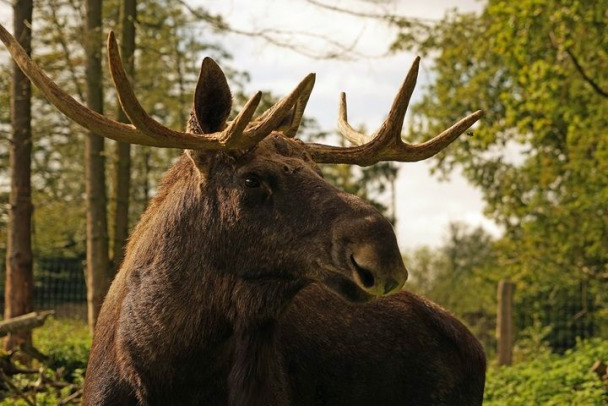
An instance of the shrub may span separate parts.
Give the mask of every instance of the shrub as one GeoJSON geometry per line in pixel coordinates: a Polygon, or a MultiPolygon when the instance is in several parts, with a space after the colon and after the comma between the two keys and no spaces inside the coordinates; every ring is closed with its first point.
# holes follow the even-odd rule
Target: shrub
{"type": "MultiPolygon", "coordinates": [[[[74,402],[61,403],[68,405],[80,404],[78,394],[83,383],[84,372],[88,359],[91,338],[86,324],[80,321],[48,319],[44,326],[34,330],[33,339],[34,347],[49,358],[42,362],[36,359],[26,368],[40,372],[33,373],[17,374],[3,379],[9,379],[12,387],[0,384],[0,406],[26,406],[33,403],[39,406],[56,405],[63,401],[71,395],[75,395],[74,402]],[[23,397],[29,398],[29,403],[25,401],[23,397]]],[[[2,355],[8,357],[8,353],[2,355]]]]}
{"type": "Polygon", "coordinates": [[[608,340],[592,339],[585,341],[580,341],[575,349],[568,350],[562,355],[540,352],[535,359],[509,367],[494,368],[488,371],[484,406],[525,406],[532,405],[555,406],[561,405],[588,406],[605,406],[608,400],[608,389],[590,369],[595,360],[608,360],[608,340]]]}
{"type": "Polygon", "coordinates": [[[52,369],[65,368],[65,377],[69,380],[71,376],[76,370],[85,370],[88,360],[89,352],[92,340],[86,323],[78,320],[64,319],[58,320],[52,318],[47,321],[43,327],[34,330],[33,341],[35,347],[41,352],[49,357],[46,366],[52,369]]]}

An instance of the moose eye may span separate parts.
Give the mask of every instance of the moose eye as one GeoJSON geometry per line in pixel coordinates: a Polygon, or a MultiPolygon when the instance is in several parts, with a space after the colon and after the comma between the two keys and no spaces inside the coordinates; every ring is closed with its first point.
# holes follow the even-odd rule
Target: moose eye
{"type": "Polygon", "coordinates": [[[254,176],[247,176],[245,179],[245,186],[249,188],[257,188],[261,186],[260,182],[258,178],[254,176]]]}

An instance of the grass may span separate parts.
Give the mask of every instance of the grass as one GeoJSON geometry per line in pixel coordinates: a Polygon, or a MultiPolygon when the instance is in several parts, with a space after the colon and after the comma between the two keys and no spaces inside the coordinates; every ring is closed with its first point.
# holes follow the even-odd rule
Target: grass
{"type": "Polygon", "coordinates": [[[89,351],[92,340],[87,324],[83,321],[68,319],[58,320],[50,317],[43,327],[34,330],[33,339],[34,346],[42,353],[49,356],[49,361],[46,365],[52,369],[63,368],[67,371],[66,376],[78,369],[85,370],[88,359],[89,351]]]}
{"type": "MultiPolygon", "coordinates": [[[[38,406],[55,405],[79,389],[84,381],[84,373],[88,358],[91,339],[87,324],[81,321],[65,319],[59,320],[49,318],[43,326],[34,330],[33,341],[35,347],[49,358],[43,363],[34,360],[31,366],[32,369],[42,368],[43,372],[34,374],[18,374],[10,377],[13,385],[23,392],[28,392],[29,403],[16,394],[16,390],[5,387],[0,389],[0,406],[28,406],[33,403],[38,406]],[[42,391],[38,391],[34,394],[33,388],[41,381],[43,375],[46,381],[61,382],[62,388],[47,384],[42,385],[42,391]]],[[[2,356],[8,356],[5,352],[2,356]]],[[[73,405],[78,403],[67,403],[73,405]]]]}

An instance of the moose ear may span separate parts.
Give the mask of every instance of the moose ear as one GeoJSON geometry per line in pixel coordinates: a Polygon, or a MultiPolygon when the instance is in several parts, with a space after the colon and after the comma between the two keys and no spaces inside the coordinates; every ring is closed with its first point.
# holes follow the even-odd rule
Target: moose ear
{"type": "Polygon", "coordinates": [[[213,59],[206,57],[203,61],[199,77],[194,96],[194,113],[200,127],[204,133],[211,133],[223,130],[231,110],[232,102],[232,96],[225,75],[213,59]]]}

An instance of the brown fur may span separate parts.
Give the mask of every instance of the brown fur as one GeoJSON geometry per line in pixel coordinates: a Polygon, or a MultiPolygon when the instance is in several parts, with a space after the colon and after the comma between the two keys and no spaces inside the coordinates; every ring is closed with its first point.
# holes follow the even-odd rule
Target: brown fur
{"type": "MultiPolygon", "coordinates": [[[[246,196],[226,186],[236,163],[229,157],[221,156],[214,160],[204,185],[191,160],[185,156],[167,173],[162,187],[131,236],[125,261],[108,295],[99,320],[87,375],[85,404],[144,404],[173,405],[370,404],[461,405],[479,404],[483,390],[484,358],[478,343],[458,321],[431,304],[406,292],[362,304],[350,304],[326,289],[310,283],[318,271],[299,269],[298,261],[315,267],[315,251],[332,251],[313,231],[326,228],[344,215],[350,223],[373,212],[372,208],[331,188],[302,160],[281,155],[269,160],[276,153],[273,143],[298,149],[296,142],[276,137],[262,143],[253,160],[268,165],[300,165],[298,189],[315,182],[317,211],[298,213],[297,202],[286,202],[285,215],[299,235],[287,236],[267,224],[280,221],[279,214],[257,212],[255,222],[242,212],[257,196],[246,196]],[[230,240],[221,229],[232,227],[239,241],[230,240]]],[[[378,217],[379,229],[374,238],[389,230],[378,217]]],[[[394,245],[392,233],[383,244],[394,245]]]]}
{"type": "Polygon", "coordinates": [[[460,322],[441,308],[407,291],[364,304],[354,304],[346,302],[316,284],[306,289],[297,296],[283,319],[282,328],[282,353],[286,355],[293,394],[293,405],[445,405],[482,405],[485,370],[485,356],[479,343],[460,322]]]}
{"type": "MultiPolygon", "coordinates": [[[[483,350],[467,329],[447,312],[407,292],[371,301],[370,287],[357,278],[364,263],[374,282],[404,279],[406,274],[391,225],[370,205],[327,184],[302,143],[273,134],[252,150],[238,153],[188,151],[167,173],[160,189],[131,235],[124,262],[112,285],[99,316],[85,382],[84,405],[364,405],[481,405],[485,368],[483,350]],[[259,187],[247,186],[250,178],[259,179],[259,187]]],[[[190,128],[212,132],[223,126],[227,107],[225,85],[207,88],[199,83],[190,128]],[[205,107],[219,96],[223,107],[205,107]]]]}

